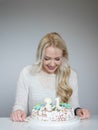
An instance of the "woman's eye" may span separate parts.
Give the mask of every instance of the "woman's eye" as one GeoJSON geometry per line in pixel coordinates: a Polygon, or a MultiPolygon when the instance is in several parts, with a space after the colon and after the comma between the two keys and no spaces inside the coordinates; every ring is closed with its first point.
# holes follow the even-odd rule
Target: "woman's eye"
{"type": "Polygon", "coordinates": [[[46,59],[46,61],[50,59],[48,58],[44,58],[45,61],[46,59]]]}
{"type": "MultiPolygon", "coordinates": [[[[48,61],[53,59],[49,57],[48,59],[48,57],[44,57],[44,60],[48,61]]],[[[53,60],[58,61],[60,61],[61,58],[57,57],[58,58],[54,58],[53,60]]]]}
{"type": "Polygon", "coordinates": [[[56,61],[60,61],[60,58],[55,58],[56,61]]]}

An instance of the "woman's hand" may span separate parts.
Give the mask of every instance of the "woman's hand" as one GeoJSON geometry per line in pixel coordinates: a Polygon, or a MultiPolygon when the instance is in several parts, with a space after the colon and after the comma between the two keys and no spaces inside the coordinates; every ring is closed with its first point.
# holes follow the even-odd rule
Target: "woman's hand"
{"type": "Polygon", "coordinates": [[[80,119],[86,119],[90,118],[90,112],[86,109],[81,108],[76,110],[76,115],[80,117],[80,119]]]}
{"type": "Polygon", "coordinates": [[[12,112],[10,116],[10,118],[12,121],[23,122],[24,121],[26,117],[26,113],[24,111],[20,110],[15,110],[17,111],[12,112]]]}

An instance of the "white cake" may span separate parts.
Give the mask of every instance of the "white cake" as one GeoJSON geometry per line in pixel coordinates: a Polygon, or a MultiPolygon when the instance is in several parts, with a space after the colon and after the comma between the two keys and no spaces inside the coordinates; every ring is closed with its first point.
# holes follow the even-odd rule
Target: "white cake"
{"type": "Polygon", "coordinates": [[[32,127],[33,127],[33,129],[37,130],[43,127],[44,127],[44,129],[48,127],[48,128],[50,127],[51,128],[55,128],[55,127],[59,128],[63,127],[61,128],[68,126],[68,127],[78,124],[80,121],[80,119],[74,115],[74,111],[72,107],[71,108],[70,104],[62,103],[60,103],[59,98],[56,98],[56,104],[52,104],[52,102],[50,98],[47,98],[43,101],[45,101],[45,104],[38,104],[34,106],[33,106],[31,115],[28,117],[27,117],[25,121],[27,121],[29,126],[32,127]]]}
{"type": "Polygon", "coordinates": [[[56,98],[56,104],[52,104],[52,102],[50,98],[46,98],[45,100],[46,104],[38,104],[33,107],[31,117],[32,118],[35,120],[44,121],[69,121],[74,119],[75,117],[73,108],[69,105],[71,104],[61,103],[60,103],[58,98],[56,98]]]}

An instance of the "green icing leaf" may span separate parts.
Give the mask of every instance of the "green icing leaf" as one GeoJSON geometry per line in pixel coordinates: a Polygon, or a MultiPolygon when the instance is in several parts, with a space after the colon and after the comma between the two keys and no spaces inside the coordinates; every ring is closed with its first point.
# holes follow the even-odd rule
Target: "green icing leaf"
{"type": "Polygon", "coordinates": [[[38,110],[40,110],[41,107],[45,105],[43,104],[37,104],[37,105],[33,107],[33,109],[38,110]]]}
{"type": "Polygon", "coordinates": [[[54,111],[56,108],[57,107],[53,107],[52,110],[54,111]]]}
{"type": "Polygon", "coordinates": [[[69,107],[70,109],[71,105],[67,103],[60,103],[60,106],[62,106],[68,109],[69,107]]]}

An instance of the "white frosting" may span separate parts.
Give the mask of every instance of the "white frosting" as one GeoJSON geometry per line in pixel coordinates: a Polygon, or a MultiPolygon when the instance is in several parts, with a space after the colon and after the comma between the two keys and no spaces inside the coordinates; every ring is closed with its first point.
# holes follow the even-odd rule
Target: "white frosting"
{"type": "Polygon", "coordinates": [[[48,108],[44,106],[42,106],[40,110],[37,110],[33,109],[32,112],[32,118],[35,119],[41,120],[44,121],[66,121],[74,119],[74,112],[73,108],[71,108],[67,109],[63,107],[58,107],[60,108],[56,110],[48,109],[50,108],[46,109],[48,108]]]}

